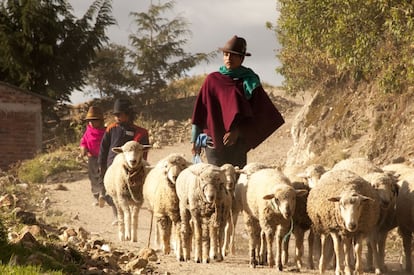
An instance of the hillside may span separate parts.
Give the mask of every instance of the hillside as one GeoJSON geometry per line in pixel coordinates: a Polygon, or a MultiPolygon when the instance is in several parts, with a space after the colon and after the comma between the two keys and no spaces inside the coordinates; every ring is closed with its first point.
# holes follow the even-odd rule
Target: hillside
{"type": "Polygon", "coordinates": [[[367,157],[380,165],[397,161],[404,161],[411,162],[414,152],[414,125],[412,120],[414,109],[412,91],[404,94],[386,94],[378,92],[374,86],[362,86],[356,89],[349,87],[343,87],[325,92],[317,92],[309,102],[301,111],[293,124],[292,135],[294,146],[289,153],[287,165],[297,165],[301,166],[308,163],[320,163],[329,167],[341,159],[352,157],[367,157]]]}

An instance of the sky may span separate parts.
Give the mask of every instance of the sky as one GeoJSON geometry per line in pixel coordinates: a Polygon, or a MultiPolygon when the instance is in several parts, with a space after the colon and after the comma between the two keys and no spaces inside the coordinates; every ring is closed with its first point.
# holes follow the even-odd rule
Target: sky
{"type": "MultiPolygon", "coordinates": [[[[192,34],[189,38],[187,44],[183,47],[186,52],[191,54],[202,52],[206,53],[216,50],[221,47],[234,35],[245,38],[247,42],[247,51],[253,55],[246,58],[243,65],[252,69],[259,75],[262,81],[276,86],[281,85],[283,78],[274,71],[280,64],[276,57],[278,43],[274,32],[265,27],[267,20],[275,25],[278,15],[276,0],[211,0],[207,1],[187,0],[176,0],[172,14],[165,14],[165,17],[182,17],[188,22],[188,28],[192,34]]],[[[113,0],[112,7],[114,16],[117,21],[117,25],[112,26],[108,29],[107,34],[111,42],[129,47],[128,36],[136,31],[130,12],[144,12],[148,10],[151,0],[113,0]]],[[[217,70],[222,64],[222,55],[218,54],[209,64],[200,64],[187,73],[191,76],[210,73],[217,70]]],[[[72,7],[76,16],[81,17],[94,0],[68,0],[72,7]]],[[[74,92],[71,98],[72,104],[78,104],[90,99],[79,92],[74,92]]],[[[165,3],[167,1],[152,0],[153,4],[165,3]]]]}

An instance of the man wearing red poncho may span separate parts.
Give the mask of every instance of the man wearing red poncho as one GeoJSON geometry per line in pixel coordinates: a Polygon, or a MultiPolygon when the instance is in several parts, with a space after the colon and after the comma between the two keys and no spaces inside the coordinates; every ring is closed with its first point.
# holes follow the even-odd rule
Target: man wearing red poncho
{"type": "Polygon", "coordinates": [[[191,141],[193,145],[192,150],[193,155],[200,154],[201,147],[205,147],[207,162],[219,166],[229,163],[242,168],[247,164],[247,152],[256,147],[284,123],[284,119],[261,86],[259,77],[249,68],[242,66],[245,56],[252,55],[246,51],[246,42],[244,38],[233,36],[221,50],[223,54],[224,66],[220,67],[218,72],[211,73],[206,77],[195,102],[192,120],[192,132],[191,141]]]}

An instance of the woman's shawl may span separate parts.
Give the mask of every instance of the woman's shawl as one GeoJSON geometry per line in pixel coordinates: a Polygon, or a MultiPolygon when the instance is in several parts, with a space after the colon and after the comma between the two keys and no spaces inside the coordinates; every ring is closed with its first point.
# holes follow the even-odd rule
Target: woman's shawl
{"type": "Polygon", "coordinates": [[[240,79],[233,79],[218,72],[213,72],[207,76],[196,99],[193,112],[192,123],[197,125],[207,134],[212,137],[216,150],[223,148],[223,135],[230,130],[230,128],[237,117],[236,123],[240,130],[242,135],[246,142],[248,150],[256,147],[284,123],[284,119],[271,101],[261,85],[254,90],[251,100],[247,100],[244,95],[243,86],[243,81],[240,79]]]}

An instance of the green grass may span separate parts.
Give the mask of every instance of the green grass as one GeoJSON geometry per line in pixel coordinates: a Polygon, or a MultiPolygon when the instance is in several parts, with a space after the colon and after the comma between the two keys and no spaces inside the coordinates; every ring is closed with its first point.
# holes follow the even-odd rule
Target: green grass
{"type": "Polygon", "coordinates": [[[79,153],[79,149],[77,144],[71,144],[62,147],[52,152],[48,153],[40,154],[33,159],[27,160],[22,162],[17,169],[17,174],[18,178],[25,182],[34,183],[41,183],[46,182],[47,178],[62,172],[77,170],[81,169],[82,164],[76,159],[79,153]]]}

